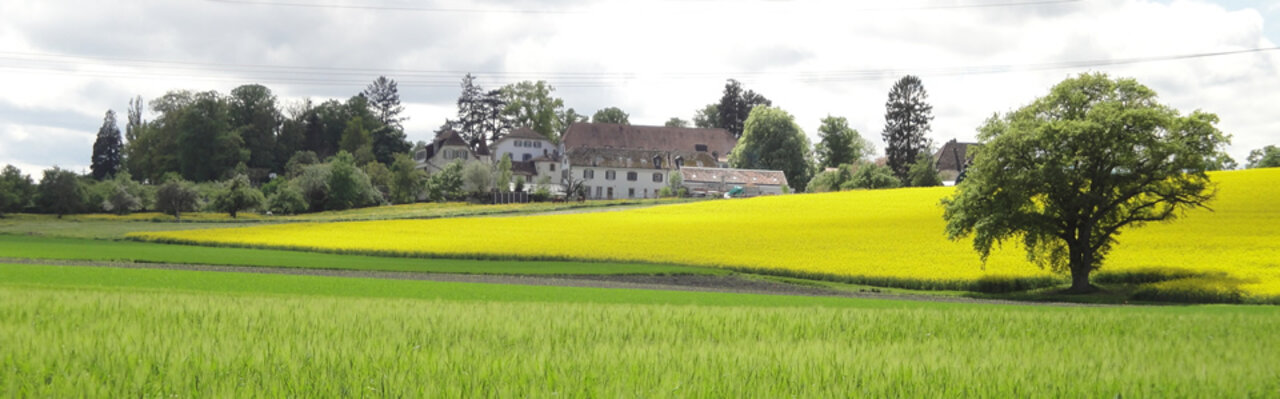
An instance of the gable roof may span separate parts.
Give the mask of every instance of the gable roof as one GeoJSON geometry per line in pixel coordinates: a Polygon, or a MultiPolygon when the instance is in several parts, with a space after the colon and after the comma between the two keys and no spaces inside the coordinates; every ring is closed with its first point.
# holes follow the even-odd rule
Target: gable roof
{"type": "Polygon", "coordinates": [[[783,186],[788,184],[785,174],[781,171],[720,168],[685,167],[680,170],[683,181],[687,183],[694,182],[721,183],[744,185],[746,184],[783,186]]]}
{"type": "Polygon", "coordinates": [[[946,170],[952,170],[959,171],[968,160],[972,159],[973,155],[971,149],[980,145],[977,143],[961,143],[954,139],[944,144],[934,155],[936,167],[939,171],[946,170]]]}
{"type": "Polygon", "coordinates": [[[507,134],[501,137],[498,141],[504,140],[508,138],[512,138],[531,139],[549,141],[546,137],[527,127],[521,127],[513,130],[507,134]]]}
{"type": "Polygon", "coordinates": [[[699,146],[705,146],[705,152],[712,153],[717,158],[726,159],[738,141],[726,130],[717,128],[688,128],[592,123],[574,123],[567,130],[561,140],[567,152],[580,148],[597,148],[665,151],[687,153],[698,152],[699,146]]]}
{"type": "Polygon", "coordinates": [[[455,130],[447,130],[446,131],[440,132],[433,141],[432,145],[438,147],[444,145],[469,146],[459,135],[455,130]]]}

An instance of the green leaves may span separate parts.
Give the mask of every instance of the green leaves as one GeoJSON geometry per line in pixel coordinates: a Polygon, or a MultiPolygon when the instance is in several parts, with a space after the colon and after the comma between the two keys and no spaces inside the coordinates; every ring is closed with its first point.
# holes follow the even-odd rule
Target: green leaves
{"type": "Polygon", "coordinates": [[[974,235],[974,247],[985,258],[999,241],[1021,238],[1031,260],[1049,268],[1085,274],[1099,267],[1122,228],[1175,218],[1179,211],[1203,206],[1214,196],[1204,169],[1229,138],[1216,128],[1217,116],[1199,111],[1183,117],[1175,110],[1155,102],[1155,93],[1131,79],[1113,80],[1102,74],[1085,74],[1056,85],[1050,94],[1002,117],[993,116],[979,130],[984,146],[979,150],[965,180],[952,198],[944,200],[947,235],[953,240],[974,235]]]}

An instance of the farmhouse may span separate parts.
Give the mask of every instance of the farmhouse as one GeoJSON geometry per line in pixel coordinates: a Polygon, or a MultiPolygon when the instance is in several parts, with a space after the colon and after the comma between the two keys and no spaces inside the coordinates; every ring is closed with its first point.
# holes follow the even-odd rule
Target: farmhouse
{"type": "Polygon", "coordinates": [[[448,164],[457,160],[468,161],[474,160],[487,163],[491,161],[488,153],[483,146],[479,152],[471,150],[464,140],[455,132],[450,129],[439,133],[433,141],[423,148],[415,151],[414,158],[417,169],[423,170],[430,174],[438,173],[448,164]]]}
{"type": "Polygon", "coordinates": [[[948,185],[953,185],[959,174],[966,166],[968,162],[972,159],[973,153],[970,149],[978,147],[979,143],[962,143],[952,139],[943,145],[933,156],[941,179],[948,185]]]}
{"type": "Polygon", "coordinates": [[[685,167],[680,169],[683,185],[693,196],[718,196],[738,188],[742,188],[742,196],[776,195],[785,193],[783,187],[787,187],[788,183],[785,174],[780,171],[715,168],[685,167]]]}
{"type": "Polygon", "coordinates": [[[669,172],[685,166],[700,167],[727,167],[727,158],[737,140],[725,129],[682,128],[592,123],[575,123],[569,127],[562,138],[562,147],[565,155],[563,163],[571,178],[582,181],[588,197],[593,199],[654,198],[667,183],[669,172]]]}

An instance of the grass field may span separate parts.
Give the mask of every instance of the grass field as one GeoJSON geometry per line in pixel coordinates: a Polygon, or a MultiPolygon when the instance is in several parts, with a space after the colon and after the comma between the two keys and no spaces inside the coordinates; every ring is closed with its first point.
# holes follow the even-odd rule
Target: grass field
{"type": "MultiPolygon", "coordinates": [[[[981,290],[985,284],[1034,287],[1062,282],[1062,277],[1034,267],[1025,260],[1021,248],[1013,244],[994,254],[984,266],[967,243],[945,240],[939,200],[952,192],[950,188],[861,191],[692,203],[604,213],[469,219],[409,220],[338,223],[306,223],[240,228],[130,234],[135,238],[154,241],[414,256],[635,261],[771,270],[780,273],[844,278],[855,282],[920,288],[981,290]],[[502,231],[501,240],[480,239],[502,231]]],[[[1099,277],[1103,279],[1148,279],[1140,294],[1149,299],[1187,299],[1202,295],[1227,301],[1270,302],[1280,298],[1280,209],[1272,201],[1280,195],[1280,168],[1213,173],[1220,190],[1212,210],[1196,210],[1171,223],[1154,224],[1124,232],[1099,277]]]]}
{"type": "Polygon", "coordinates": [[[536,287],[152,270],[0,265],[0,395],[15,397],[373,396],[642,397],[1264,397],[1280,393],[1280,370],[1272,366],[1280,354],[1280,321],[1273,307],[1223,306],[1140,308],[1036,307],[578,288],[536,287]]]}
{"type": "Polygon", "coordinates": [[[81,260],[189,264],[357,270],[487,274],[722,274],[727,271],[698,267],[633,263],[545,261],[497,261],[364,256],[277,250],[209,247],[159,244],[128,241],[116,241],[0,234],[0,257],[35,259],[81,260]]]}

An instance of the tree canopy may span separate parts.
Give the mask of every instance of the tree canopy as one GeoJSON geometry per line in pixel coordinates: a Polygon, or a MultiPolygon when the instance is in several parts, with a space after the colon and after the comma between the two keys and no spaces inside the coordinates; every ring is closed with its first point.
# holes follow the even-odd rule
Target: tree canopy
{"type": "Polygon", "coordinates": [[[871,154],[871,144],[860,135],[856,130],[849,127],[847,118],[829,116],[822,119],[819,129],[820,140],[815,149],[815,154],[820,167],[838,167],[839,165],[850,164],[871,154]]]}
{"type": "Polygon", "coordinates": [[[609,107],[598,110],[594,113],[591,119],[592,123],[607,123],[629,125],[629,115],[616,107],[609,107]]]}
{"type": "Polygon", "coordinates": [[[507,85],[501,89],[502,97],[506,104],[503,111],[512,121],[515,126],[528,127],[541,135],[554,142],[558,142],[559,136],[567,127],[565,122],[572,123],[578,120],[568,121],[562,119],[565,112],[563,100],[551,95],[556,89],[546,82],[541,80],[536,82],[524,81],[507,85]]]}
{"type": "Polygon", "coordinates": [[[1259,149],[1252,150],[1246,159],[1247,164],[1247,168],[1259,168],[1280,167],[1280,147],[1273,145],[1269,145],[1259,149]]]}
{"type": "Polygon", "coordinates": [[[885,151],[888,165],[897,177],[905,183],[909,183],[908,173],[911,165],[917,160],[918,155],[930,146],[929,140],[924,136],[931,130],[932,106],[926,103],[928,96],[920,79],[909,74],[896,82],[891,89],[886,102],[885,125],[882,136],[886,146],[885,151]]]}
{"type": "Polygon", "coordinates": [[[735,168],[777,170],[783,171],[792,189],[803,192],[810,177],[811,163],[810,143],[805,134],[795,122],[793,116],[782,109],[764,106],[755,108],[746,122],[743,135],[729,156],[730,165],[735,168]]]}
{"type": "MultiPolygon", "coordinates": [[[[772,106],[772,102],[763,96],[751,90],[743,91],[740,82],[730,78],[726,83],[722,97],[716,108],[718,115],[718,127],[726,129],[737,139],[744,134],[745,124],[755,106],[772,106]]],[[[705,113],[710,109],[704,109],[705,113]]]]}
{"type": "Polygon", "coordinates": [[[1083,74],[1055,85],[1048,95],[1004,116],[990,118],[979,130],[979,139],[983,144],[953,196],[944,200],[947,235],[953,240],[973,235],[973,246],[985,261],[994,246],[1008,239],[1021,239],[1029,260],[1056,271],[1069,271],[1072,277],[1070,292],[1091,292],[1089,273],[1101,267],[1122,229],[1171,219],[1187,209],[1204,206],[1215,194],[1205,170],[1206,160],[1227,142],[1226,136],[1215,127],[1217,116],[1197,111],[1183,117],[1179,112],[1156,101],[1156,93],[1132,79],[1112,79],[1103,74],[1083,74]]]}

